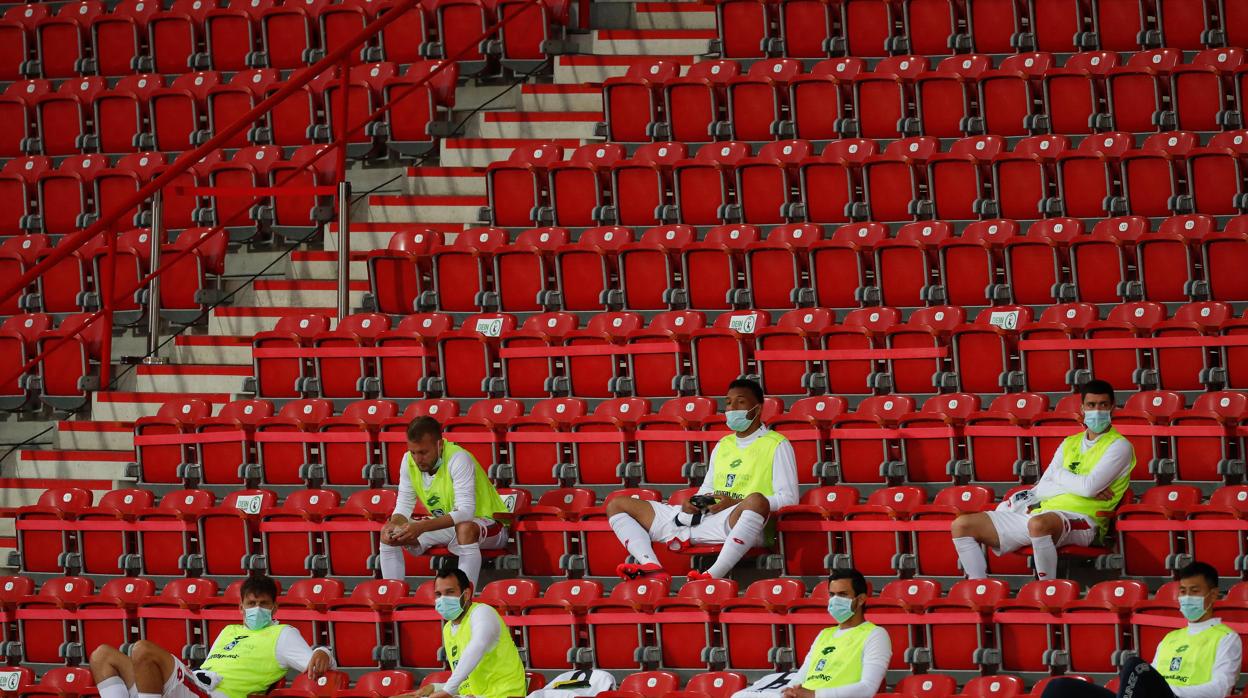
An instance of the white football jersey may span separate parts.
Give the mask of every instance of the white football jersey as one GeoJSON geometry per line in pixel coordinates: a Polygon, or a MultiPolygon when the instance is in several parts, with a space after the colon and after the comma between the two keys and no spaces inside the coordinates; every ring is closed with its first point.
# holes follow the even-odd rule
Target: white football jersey
{"type": "Polygon", "coordinates": [[[606,671],[596,670],[589,671],[583,670],[575,670],[560,674],[547,683],[545,687],[530,694],[528,698],[577,698],[596,695],[602,692],[616,689],[616,682],[614,676],[606,671]]]}

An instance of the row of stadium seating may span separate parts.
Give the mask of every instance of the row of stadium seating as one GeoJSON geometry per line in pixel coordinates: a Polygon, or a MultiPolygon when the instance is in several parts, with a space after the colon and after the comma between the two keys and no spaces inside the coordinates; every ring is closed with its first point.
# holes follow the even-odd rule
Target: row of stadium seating
{"type": "Polygon", "coordinates": [[[1138,150],[1133,135],[1121,132],[1089,136],[1073,149],[1065,136],[1037,136],[1023,139],[1008,153],[1004,137],[982,136],[958,140],[944,153],[935,137],[916,137],[892,141],[878,154],[874,140],[846,139],[829,142],[818,156],[808,140],[787,140],[763,145],[755,156],[750,145],[736,140],[702,145],[692,158],[682,143],[647,144],[626,160],[619,145],[584,145],[562,162],[562,148],[545,144],[516,148],[505,162],[491,164],[487,172],[488,207],[481,212],[483,220],[501,227],[528,227],[538,224],[581,227],[610,223],[645,226],[676,223],[710,227],[727,222],[774,224],[796,221],[837,224],[854,220],[907,221],[934,217],[961,221],[1000,216],[1025,220],[1054,216],[1093,218],[1127,214],[1157,217],[1196,212],[1214,215],[1235,215],[1248,205],[1242,170],[1248,142],[1243,131],[1215,135],[1204,148],[1194,132],[1170,132],[1151,135],[1138,150]]]}
{"type": "Polygon", "coordinates": [[[989,394],[1021,390],[1062,393],[1092,374],[1121,387],[1190,391],[1244,386],[1238,336],[1244,328],[1225,304],[1208,302],[1183,305],[1168,319],[1161,303],[1139,302],[1115,306],[1104,321],[1090,303],[1050,306],[1035,323],[1030,306],[996,306],[981,310],[970,323],[961,307],[941,306],[918,309],[904,325],[897,308],[881,307],[850,310],[837,324],[833,310],[816,308],[788,311],[773,325],[769,311],[726,311],[711,323],[698,311],[658,312],[645,327],[639,313],[625,312],[595,314],[581,330],[575,316],[564,312],[531,315],[519,327],[514,315],[494,313],[470,315],[454,330],[447,314],[411,314],[392,330],[387,315],[357,314],[329,333],[325,316],[284,316],[273,331],[258,334],[252,341],[257,395],[264,398],[323,397],[339,398],[508,397],[537,398],[563,394],[579,397],[723,395],[732,379],[743,374],[760,376],[768,393],[780,395],[831,394],[866,395],[875,391],[917,393],[952,391],[989,394]]]}
{"type": "MultiPolygon", "coordinates": [[[[406,442],[405,427],[415,416],[436,416],[450,437],[468,449],[497,483],[527,486],[582,485],[686,485],[699,483],[713,443],[726,432],[714,401],[705,397],[670,398],[656,412],[645,398],[603,400],[591,413],[585,400],[574,398],[539,399],[526,416],[519,400],[476,400],[462,417],[457,402],[443,399],[411,402],[402,414],[389,400],[351,402],[335,417],[330,401],[313,399],[288,401],[277,413],[267,400],[243,400],[227,403],[215,417],[206,403],[195,398],[168,402],[155,416],[140,418],[134,427],[138,482],[147,485],[277,485],[376,486],[397,484],[406,442]]],[[[869,396],[851,413],[842,397],[810,397],[794,401],[786,412],[777,398],[768,398],[762,407],[765,422],[791,439],[798,463],[798,483],[1016,483],[1037,477],[1045,454],[1079,425],[1078,397],[1065,397],[1052,411],[1044,394],[1015,393],[999,396],[985,410],[975,394],[946,394],[927,398],[920,410],[910,395],[869,396]]],[[[1217,482],[1242,476],[1244,421],[1248,416],[1248,396],[1227,392],[1201,394],[1188,410],[1176,392],[1135,392],[1114,418],[1136,449],[1135,481],[1217,482]]]]}
{"type": "MultiPolygon", "coordinates": [[[[183,152],[207,141],[284,85],[276,69],[240,70],[226,81],[222,73],[208,71],[184,74],[167,83],[160,75],[146,74],[121,78],[111,85],[104,77],[87,77],[63,81],[55,90],[48,80],[26,80],[10,83],[0,97],[0,113],[11,126],[0,143],[0,158],[33,154],[56,156],[95,152],[117,154],[151,150],[183,152]]],[[[411,154],[435,145],[430,129],[454,103],[457,70],[453,64],[421,85],[416,84],[445,62],[425,61],[411,65],[403,74],[394,62],[351,66],[349,74],[349,126],[363,126],[348,139],[352,158],[391,150],[411,154]],[[374,121],[366,118],[384,103],[392,108],[374,121]]],[[[225,141],[223,148],[243,148],[254,143],[294,146],[334,140],[342,127],[334,122],[341,112],[342,90],[338,69],[324,72],[282,103],[261,122],[225,141]]]]}
{"type": "Polygon", "coordinates": [[[822,140],[846,136],[889,138],[922,135],[950,138],[979,134],[1018,136],[1040,133],[1077,134],[1116,130],[1136,133],[1180,129],[1206,132],[1240,127],[1239,100],[1245,78],[1243,48],[1208,49],[1183,64],[1181,51],[1164,49],[1134,54],[1123,66],[1114,52],[1077,53],[1059,68],[1052,53],[1026,53],[1007,57],[994,69],[991,57],[979,54],[944,58],[934,70],[925,56],[905,55],[882,60],[868,73],[865,60],[848,58],[820,61],[806,74],[799,59],[766,59],[745,68],[733,60],[711,60],[695,63],[680,77],[678,63],[659,59],[634,62],[625,77],[608,78],[603,85],[606,133],[610,141],[637,142],[669,140],[694,143],[726,138],[747,141],[767,141],[793,137],[822,140]]]}
{"type": "MultiPolygon", "coordinates": [[[[175,490],[157,500],[149,490],[111,490],[93,507],[85,489],[47,490],[38,504],[15,510],[22,570],[35,573],[140,574],[166,576],[189,574],[238,575],[252,569],[289,577],[320,576],[373,577],[379,528],[394,510],[394,490],[357,490],[343,502],[338,490],[294,489],[279,506],[274,492],[258,489],[232,491],[217,504],[214,494],[201,490],[175,490]]],[[[949,542],[949,523],[956,515],[993,509],[998,503],[991,490],[981,485],[946,486],[931,501],[922,487],[898,486],[875,489],[864,499],[852,485],[806,488],[799,503],[776,512],[779,548],[774,559],[761,561],[794,576],[820,576],[830,568],[852,566],[871,577],[960,576],[956,554],[949,542]]],[[[1102,561],[1137,577],[1167,578],[1187,559],[1202,559],[1230,578],[1244,577],[1244,515],[1248,508],[1248,488],[1242,485],[1220,487],[1202,504],[1199,488],[1189,485],[1166,485],[1146,490],[1137,503],[1129,496],[1116,515],[1118,557],[1102,561]]],[[[605,502],[618,495],[660,502],[664,496],[657,489],[615,489],[600,505],[593,491],[581,488],[549,488],[534,503],[527,489],[499,488],[513,513],[497,516],[512,523],[516,547],[488,552],[490,557],[513,556],[521,575],[545,577],[577,576],[610,577],[627,554],[606,523],[605,502]]],[[[1029,576],[1026,552],[992,558],[988,569],[993,575],[1029,576]]],[[[709,549],[677,554],[664,549],[658,552],[668,570],[681,575],[691,568],[691,555],[715,552],[709,549]]],[[[431,575],[432,557],[446,555],[441,548],[408,559],[408,575],[431,575]]],[[[697,490],[688,488],[673,491],[666,501],[679,505],[697,490]]],[[[1112,555],[1106,548],[1069,552],[1088,557],[1112,555]]]]}
{"type": "MultiPolygon", "coordinates": [[[[796,578],[755,581],[741,595],[734,580],[709,580],[686,583],[673,595],[664,581],[644,580],[619,583],[607,594],[600,583],[588,580],[557,581],[543,592],[530,580],[500,580],[484,586],[477,598],[496,606],[527,651],[530,669],[566,669],[590,656],[598,668],[612,670],[643,668],[765,670],[802,658],[819,631],[828,624],[826,583],[807,588],[796,578]]],[[[940,671],[997,670],[1011,672],[1112,672],[1122,651],[1151,646],[1179,620],[1175,608],[1176,583],[1169,583],[1150,598],[1144,585],[1135,580],[1102,581],[1083,593],[1078,583],[1067,580],[1029,582],[1013,596],[1001,580],[958,581],[943,594],[937,581],[915,579],[890,581],[868,604],[868,618],[888,630],[893,642],[892,670],[912,668],[940,671]]],[[[112,579],[96,593],[92,581],[79,577],[50,578],[36,593],[28,578],[4,577],[5,646],[19,661],[47,664],[72,659],[73,648],[151,640],[179,655],[182,648],[203,643],[237,618],[237,582],[223,596],[209,579],[172,580],[157,594],[151,580],[112,579]]],[[[379,663],[426,669],[441,668],[439,618],[433,610],[433,580],[413,590],[401,581],[377,580],[358,583],[348,595],[337,579],[299,580],[279,599],[282,621],[299,628],[309,642],[330,644],[341,668],[378,667],[379,663]]],[[[1246,585],[1239,584],[1215,607],[1223,621],[1240,622],[1246,585]]]]}
{"type": "MultiPolygon", "coordinates": [[[[0,21],[0,35],[6,48],[0,60],[0,82],[28,77],[71,78],[84,75],[121,76],[143,73],[174,75],[198,70],[243,71],[252,68],[299,69],[317,61],[344,44],[396,4],[390,0],[291,0],[251,0],[223,5],[216,0],[174,0],[167,9],[161,0],[125,0],[110,7],[96,0],[78,0],[52,11],[50,2],[11,6],[0,21]]],[[[568,20],[569,2],[554,0],[530,8],[518,0],[424,0],[389,25],[371,43],[348,55],[351,63],[382,61],[406,64],[429,58],[457,57],[465,48],[461,69],[472,75],[500,62],[511,67],[539,63],[546,58],[547,41],[561,38],[568,20]],[[478,46],[476,41],[490,24],[514,16],[501,30],[478,46]]]]}
{"type": "Polygon", "coordinates": [[[700,234],[692,226],[672,225],[648,228],[638,237],[630,227],[587,228],[577,236],[562,228],[526,229],[514,235],[497,228],[469,228],[447,244],[443,233],[420,228],[394,233],[386,249],[369,253],[370,303],[375,310],[395,316],[420,311],[532,313],[552,308],[571,311],[691,309],[712,311],[744,307],[779,309],[809,305],[841,309],[881,302],[884,306],[917,307],[937,302],[970,307],[1010,302],[1041,306],[1066,301],[1108,304],[1131,298],[1174,304],[1202,298],[1230,302],[1243,296],[1240,274],[1248,217],[1235,217],[1218,232],[1209,216],[1195,215],[1163,219],[1155,232],[1147,219],[1137,216],[1102,219],[1089,231],[1079,219],[1057,218],[1034,222],[1024,230],[1016,220],[994,219],[969,224],[957,235],[949,222],[929,221],[892,226],[873,222],[840,225],[831,231],[817,224],[776,225],[766,235],[755,225],[716,226],[700,234]],[[438,283],[454,277],[456,284],[438,283]]]}
{"type": "Polygon", "coordinates": [[[1121,52],[1164,45],[1193,51],[1208,46],[1245,44],[1240,29],[1248,17],[1234,0],[1075,0],[1070,2],[1042,0],[842,0],[826,3],[792,0],[770,3],[747,0],[732,0],[719,6],[717,16],[722,52],[728,57],[760,57],[777,54],[807,58],[844,54],[875,57],[910,52],[933,55],[972,50],[983,53],[1011,53],[1021,50],[1068,52],[1102,48],[1121,52]]]}

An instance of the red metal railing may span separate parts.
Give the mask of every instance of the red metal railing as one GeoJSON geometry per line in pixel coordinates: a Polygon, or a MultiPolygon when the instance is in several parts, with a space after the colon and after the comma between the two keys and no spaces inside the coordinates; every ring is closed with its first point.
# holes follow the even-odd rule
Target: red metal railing
{"type": "MultiPolygon", "coordinates": [[[[323,157],[336,150],[339,184],[346,181],[347,140],[404,99],[418,93],[418,89],[488,39],[496,35],[502,27],[523,14],[523,10],[510,13],[487,27],[477,38],[416,81],[393,91],[391,98],[352,127],[348,123],[350,56],[387,26],[418,4],[419,0],[398,0],[392,8],[367,25],[349,40],[312,65],[299,71],[279,89],[236,120],[217,132],[205,143],[182,154],[172,165],[121,203],[111,206],[91,226],[67,236],[46,256],[0,292],[0,303],[20,293],[44,272],[100,234],[107,235],[107,261],[101,268],[101,310],[81,325],[50,343],[0,383],[12,381],[27,373],[46,356],[80,335],[94,323],[105,320],[109,330],[103,334],[99,380],[102,390],[111,382],[111,342],[114,307],[137,292],[224,229],[245,216],[248,207],[240,207],[230,219],[217,222],[209,234],[160,262],[158,266],[119,293],[116,288],[116,254],[117,232],[111,227],[125,212],[136,208],[167,187],[174,179],[194,166],[206,155],[219,148],[319,75],[336,68],[341,70],[341,97],[338,120],[339,132],[335,140],[301,167],[292,171],[272,188],[279,188],[312,168],[323,157]]],[[[541,0],[526,0],[525,6],[542,6],[541,0]]],[[[159,312],[154,302],[148,304],[148,313],[159,312]]],[[[340,211],[351,202],[339,200],[340,211]]],[[[339,230],[341,246],[347,231],[339,230]]],[[[257,194],[256,202],[266,197],[263,192],[257,194]]]]}

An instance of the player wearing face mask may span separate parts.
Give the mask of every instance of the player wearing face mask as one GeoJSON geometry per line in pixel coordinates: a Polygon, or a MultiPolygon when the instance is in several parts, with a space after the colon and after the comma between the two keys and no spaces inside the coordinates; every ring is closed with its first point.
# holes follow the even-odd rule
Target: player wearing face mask
{"type": "Polygon", "coordinates": [[[738,691],[732,698],[872,698],[880,688],[892,657],[892,645],[886,630],[865,620],[868,591],[867,583],[862,574],[855,570],[833,572],[828,581],[829,596],[828,613],[838,625],[826,628],[817,636],[797,673],[792,676],[787,686],[779,689],[738,691]]]}
{"type": "Polygon", "coordinates": [[[1130,442],[1111,426],[1111,414],[1114,404],[1113,387],[1104,381],[1092,380],[1081,387],[1081,408],[1085,430],[1067,437],[1055,452],[1049,465],[1035,486],[1017,493],[999,505],[996,510],[962,515],[952,523],[953,543],[968,578],[977,579],[987,577],[987,562],[982,546],[986,545],[999,554],[1032,545],[1037,578],[1043,580],[1056,578],[1058,558],[1057,548],[1062,545],[1092,546],[1104,536],[1113,513],[1128,487],[1136,460],[1130,442]]]}
{"type": "Polygon", "coordinates": [[[318,678],[334,668],[332,653],[325,647],[310,647],[295,627],[281,624],[275,621],[277,590],[276,582],[265,575],[247,578],[239,591],[243,623],[226,626],[217,637],[200,669],[194,671],[161,647],[149,641],[139,641],[131,648],[129,656],[108,645],[101,645],[93,651],[90,660],[91,670],[101,698],[246,698],[250,695],[263,693],[293,670],[318,678]]]}
{"type": "Polygon", "coordinates": [[[435,582],[435,610],[446,621],[443,626],[443,649],[453,672],[444,684],[429,684],[414,692],[403,695],[424,698],[522,698],[527,695],[527,682],[524,667],[509,630],[497,611],[487,604],[473,602],[474,590],[466,575],[457,568],[439,570],[435,582]]]}
{"type": "Polygon", "coordinates": [[[674,550],[693,544],[723,544],[715,563],[706,571],[691,570],[689,579],[725,578],[750,548],[765,542],[764,527],[769,513],[797,502],[796,456],[787,438],[762,424],[763,391],[753,380],[741,379],[731,382],[727,392],[725,418],[731,433],[719,440],[710,455],[708,469],[697,495],[679,506],[625,497],[616,497],[606,503],[610,524],[618,539],[637,562],[619,564],[618,573],[627,580],[645,577],[670,578],[654,554],[652,541],[662,542],[674,550]]]}
{"type": "Polygon", "coordinates": [[[1188,625],[1169,632],[1158,645],[1151,665],[1136,655],[1125,661],[1119,672],[1120,686],[1117,694],[1096,685],[1072,679],[1055,679],[1047,685],[1041,698],[1224,698],[1233,692],[1241,664],[1242,648],[1240,636],[1213,615],[1213,605],[1218,596],[1218,574],[1208,563],[1194,562],[1179,571],[1178,606],[1188,625]]]}

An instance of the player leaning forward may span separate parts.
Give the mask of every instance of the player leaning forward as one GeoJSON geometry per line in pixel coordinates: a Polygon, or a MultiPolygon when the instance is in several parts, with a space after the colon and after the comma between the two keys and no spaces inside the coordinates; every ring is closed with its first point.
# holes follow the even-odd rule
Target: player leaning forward
{"type": "Polygon", "coordinates": [[[440,425],[433,417],[421,416],[412,420],[407,429],[408,453],[404,456],[394,514],[382,528],[379,558],[382,578],[400,580],[405,578],[404,548],[417,556],[434,546],[447,545],[449,552],[458,557],[457,567],[465,573],[472,584],[476,586],[482,562],[481,549],[499,549],[507,546],[508,534],[506,527],[494,519],[495,514],[508,511],[505,504],[481,467],[471,453],[443,437],[440,425]],[[430,514],[430,519],[408,520],[418,499],[430,514]]]}
{"type": "Polygon", "coordinates": [[[245,580],[240,590],[240,607],[243,623],[226,626],[217,637],[200,669],[192,670],[179,659],[155,643],[144,640],[134,643],[129,656],[108,645],[101,645],[93,651],[90,660],[92,674],[101,698],[247,698],[252,694],[265,693],[292,669],[318,678],[335,667],[332,653],[326,648],[309,646],[296,628],[275,622],[277,588],[275,581],[265,576],[253,576],[245,580]]]}
{"type": "Polygon", "coordinates": [[[1058,558],[1057,547],[1063,545],[1091,546],[1104,536],[1111,516],[1127,489],[1136,461],[1131,443],[1111,426],[1111,413],[1115,404],[1113,387],[1105,381],[1091,380],[1081,387],[1081,410],[1085,429],[1064,439],[1035,487],[1019,492],[999,505],[996,510],[959,516],[952,524],[953,542],[968,579],[986,578],[987,564],[981,545],[987,545],[1000,554],[1032,545],[1037,578],[1043,580],[1056,578],[1058,558]]]}
{"type": "Polygon", "coordinates": [[[733,432],[722,438],[712,450],[709,467],[697,497],[714,497],[714,503],[702,509],[692,499],[679,506],[625,497],[613,498],[607,505],[610,526],[636,562],[620,564],[617,571],[624,578],[668,577],[653,551],[652,541],[664,542],[675,549],[687,544],[722,544],[721,552],[712,567],[705,572],[694,570],[689,573],[689,579],[724,578],[751,547],[763,543],[766,518],[774,511],[797,502],[797,482],[795,456],[791,445],[785,437],[762,424],[763,390],[754,380],[738,379],[729,385],[725,401],[727,426],[733,432]]]}

